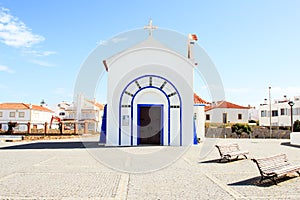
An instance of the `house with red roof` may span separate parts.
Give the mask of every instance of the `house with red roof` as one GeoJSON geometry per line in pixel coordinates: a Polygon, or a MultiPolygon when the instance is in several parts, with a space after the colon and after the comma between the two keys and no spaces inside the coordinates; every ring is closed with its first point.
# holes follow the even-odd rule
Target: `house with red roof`
{"type": "Polygon", "coordinates": [[[22,103],[0,103],[0,129],[3,130],[8,130],[8,125],[7,127],[8,122],[17,122],[18,126],[14,130],[25,131],[27,130],[27,123],[30,122],[31,126],[31,128],[43,128],[45,122],[50,123],[51,118],[54,113],[55,112],[46,107],[41,105],[37,105],[22,103]]]}
{"type": "Polygon", "coordinates": [[[248,123],[250,107],[246,107],[242,106],[226,101],[217,101],[219,102],[214,102],[205,107],[205,117],[206,123],[226,124],[231,123],[229,124],[238,123],[248,123]]]}

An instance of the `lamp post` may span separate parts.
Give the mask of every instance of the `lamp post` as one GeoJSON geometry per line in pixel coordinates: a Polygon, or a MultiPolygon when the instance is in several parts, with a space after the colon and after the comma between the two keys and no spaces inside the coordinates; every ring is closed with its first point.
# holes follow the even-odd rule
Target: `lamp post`
{"type": "Polygon", "coordinates": [[[270,125],[270,137],[271,139],[272,131],[272,117],[271,102],[271,87],[269,86],[268,90],[269,88],[269,116],[270,114],[269,118],[271,119],[269,119],[270,125]]]}
{"type": "Polygon", "coordinates": [[[293,132],[293,107],[295,103],[293,101],[289,101],[288,104],[290,105],[291,109],[290,113],[291,111],[290,115],[291,113],[291,132],[293,132]]]}

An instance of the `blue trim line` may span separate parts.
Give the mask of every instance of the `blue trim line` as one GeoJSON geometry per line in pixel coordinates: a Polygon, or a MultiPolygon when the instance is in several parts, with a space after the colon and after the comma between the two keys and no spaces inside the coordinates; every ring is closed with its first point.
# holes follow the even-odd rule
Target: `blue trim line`
{"type": "MultiPolygon", "coordinates": [[[[140,143],[140,107],[141,107],[146,104],[137,104],[137,145],[141,144],[140,143]]],[[[131,145],[133,142],[133,135],[131,131],[131,145]]],[[[133,110],[132,108],[131,110],[133,110]]]]}
{"type": "MultiPolygon", "coordinates": [[[[160,141],[161,141],[160,145],[163,145],[164,143],[164,105],[161,105],[161,133],[160,137],[161,135],[160,141]]],[[[168,128],[168,137],[170,137],[170,128],[169,126],[168,128]]],[[[168,127],[169,125],[169,124],[168,122],[168,127]]],[[[169,108],[168,110],[170,110],[169,108]]]]}
{"type": "MultiPolygon", "coordinates": [[[[144,75],[135,79],[128,83],[126,87],[123,90],[120,96],[119,105],[119,145],[121,145],[121,111],[122,113],[121,107],[122,99],[125,92],[128,87],[134,82],[139,79],[147,77],[154,77],[162,79],[166,81],[174,88],[178,96],[180,103],[180,146],[182,146],[182,100],[180,94],[174,84],[172,83],[168,80],[167,79],[157,75],[144,75]]],[[[160,90],[166,97],[168,101],[168,145],[170,145],[171,138],[170,137],[170,102],[169,98],[165,92],[160,88],[152,86],[147,86],[137,90],[133,96],[131,102],[131,125],[130,123],[131,129],[131,145],[133,145],[133,100],[137,93],[139,93],[141,90],[149,88],[154,88],[160,90]]]]}
{"type": "MultiPolygon", "coordinates": [[[[153,86],[148,86],[144,87],[137,91],[132,98],[131,103],[131,125],[133,124],[133,105],[134,99],[138,93],[145,89],[150,89],[148,88],[156,89],[160,91],[166,96],[168,103],[168,115],[170,116],[170,101],[167,95],[164,91],[157,87],[153,86]]],[[[170,118],[169,116],[168,119],[168,138],[170,138],[170,118]]],[[[131,145],[133,145],[133,126],[131,126],[131,141],[131,145]]],[[[151,104],[150,104],[148,105],[153,105],[151,104]]],[[[167,144],[170,145],[170,143],[167,144]]]]}
{"type": "Polygon", "coordinates": [[[194,106],[207,106],[204,104],[194,104],[194,106]]]}

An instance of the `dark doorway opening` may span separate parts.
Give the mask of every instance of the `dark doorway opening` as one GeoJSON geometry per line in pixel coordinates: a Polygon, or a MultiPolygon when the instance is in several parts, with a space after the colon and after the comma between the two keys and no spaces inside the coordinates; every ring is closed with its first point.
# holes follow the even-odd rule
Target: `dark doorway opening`
{"type": "Polygon", "coordinates": [[[163,105],[160,105],[138,104],[138,144],[156,145],[160,145],[163,143],[162,140],[163,128],[162,124],[163,120],[163,105]]]}

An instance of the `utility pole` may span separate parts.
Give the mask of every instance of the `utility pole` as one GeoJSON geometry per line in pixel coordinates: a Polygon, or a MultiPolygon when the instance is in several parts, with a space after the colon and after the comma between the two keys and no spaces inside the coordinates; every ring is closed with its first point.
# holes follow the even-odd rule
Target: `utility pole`
{"type": "Polygon", "coordinates": [[[270,122],[270,139],[272,135],[272,116],[271,101],[271,88],[269,85],[269,108],[270,122]]]}

